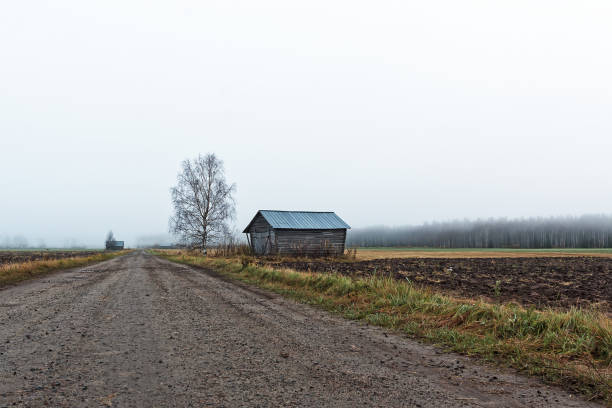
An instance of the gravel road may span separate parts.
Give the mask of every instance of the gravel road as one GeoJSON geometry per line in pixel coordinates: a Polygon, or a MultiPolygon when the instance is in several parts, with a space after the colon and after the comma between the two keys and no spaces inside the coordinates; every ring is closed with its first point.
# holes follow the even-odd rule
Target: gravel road
{"type": "Polygon", "coordinates": [[[102,407],[307,406],[357,407],[362,406],[407,407],[577,407],[596,406],[559,389],[545,386],[535,380],[485,367],[460,356],[438,352],[433,348],[377,328],[346,320],[267,292],[221,278],[212,272],[172,263],[142,252],[135,252],[97,265],[62,272],[0,290],[0,406],[102,407]]]}

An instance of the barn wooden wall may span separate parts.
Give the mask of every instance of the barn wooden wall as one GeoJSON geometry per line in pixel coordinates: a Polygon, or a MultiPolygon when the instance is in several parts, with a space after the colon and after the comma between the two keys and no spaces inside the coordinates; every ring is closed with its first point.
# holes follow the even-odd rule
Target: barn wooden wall
{"type": "Polygon", "coordinates": [[[332,255],[340,255],[344,253],[346,236],[346,230],[276,230],[275,252],[280,255],[305,255],[309,256],[332,255]]]}

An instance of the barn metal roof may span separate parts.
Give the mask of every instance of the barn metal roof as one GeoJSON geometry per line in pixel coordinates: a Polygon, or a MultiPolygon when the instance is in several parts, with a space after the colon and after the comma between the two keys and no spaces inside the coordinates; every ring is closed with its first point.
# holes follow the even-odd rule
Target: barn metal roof
{"type": "MultiPolygon", "coordinates": [[[[352,228],[333,212],[292,211],[259,210],[258,214],[261,214],[270,225],[275,229],[303,229],[307,230],[326,229],[348,229],[352,228]]],[[[256,214],[252,221],[248,225],[243,232],[246,233],[257,216],[256,214]]]]}

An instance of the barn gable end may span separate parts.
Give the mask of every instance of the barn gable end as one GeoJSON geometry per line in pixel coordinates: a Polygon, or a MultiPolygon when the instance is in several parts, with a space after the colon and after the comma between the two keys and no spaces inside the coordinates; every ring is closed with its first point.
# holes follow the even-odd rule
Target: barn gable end
{"type": "Polygon", "coordinates": [[[247,236],[249,239],[249,243],[254,253],[261,255],[268,255],[272,253],[274,248],[275,236],[274,230],[259,211],[247,228],[249,232],[247,236]]]}

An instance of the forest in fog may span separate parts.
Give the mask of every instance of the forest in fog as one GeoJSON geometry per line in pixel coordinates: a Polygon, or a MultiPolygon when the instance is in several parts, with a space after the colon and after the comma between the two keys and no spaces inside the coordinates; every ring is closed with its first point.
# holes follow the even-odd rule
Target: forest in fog
{"type": "Polygon", "coordinates": [[[457,221],[428,223],[418,226],[391,227],[379,226],[352,229],[349,233],[346,245],[354,247],[378,247],[385,246],[408,247],[465,248],[612,248],[612,215],[585,215],[578,217],[567,216],[561,217],[514,219],[501,218],[471,221],[467,220],[457,221]]]}

